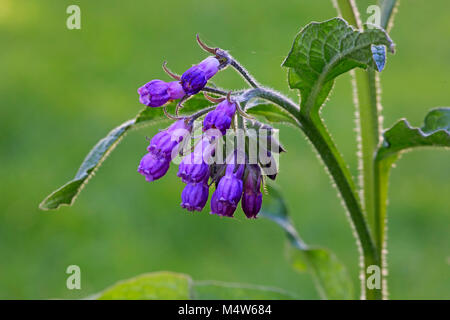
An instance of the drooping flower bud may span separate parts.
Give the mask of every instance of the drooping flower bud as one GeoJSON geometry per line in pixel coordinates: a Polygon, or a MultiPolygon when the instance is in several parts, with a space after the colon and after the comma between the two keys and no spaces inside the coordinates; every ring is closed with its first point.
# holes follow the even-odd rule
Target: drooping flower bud
{"type": "Polygon", "coordinates": [[[266,150],[262,149],[259,154],[259,163],[260,161],[261,168],[264,174],[265,175],[272,180],[275,180],[278,173],[278,166],[275,158],[271,152],[266,150]]]}
{"type": "Polygon", "coordinates": [[[158,107],[166,104],[169,100],[173,100],[182,98],[185,94],[180,82],[176,81],[167,83],[161,80],[156,79],[149,82],[143,86],[138,89],[138,94],[140,95],[140,99],[139,99],[141,103],[150,107],[158,107]]]}
{"type": "Polygon", "coordinates": [[[193,127],[191,123],[185,119],[182,119],[175,122],[168,128],[159,132],[151,139],[150,144],[147,150],[157,156],[161,157],[165,157],[170,159],[174,158],[178,151],[179,144],[190,135],[193,127]]]}
{"type": "Polygon", "coordinates": [[[221,216],[225,216],[232,217],[241,198],[243,185],[242,180],[239,179],[233,176],[224,176],[220,181],[217,187],[212,196],[211,201],[211,213],[220,215],[221,216]]]}
{"type": "Polygon", "coordinates": [[[230,163],[232,164],[227,164],[227,166],[225,174],[220,180],[215,191],[214,192],[211,199],[211,213],[216,214],[222,216],[232,217],[240,200],[242,195],[243,187],[242,177],[244,170],[244,165],[240,164],[230,163]]]}
{"type": "Polygon", "coordinates": [[[204,137],[196,146],[192,153],[184,157],[180,164],[177,176],[181,178],[183,182],[188,183],[193,182],[197,183],[202,181],[209,177],[210,172],[209,167],[209,160],[214,154],[215,148],[215,144],[210,142],[209,138],[204,137]]]}
{"type": "Polygon", "coordinates": [[[166,174],[169,168],[170,164],[170,159],[164,157],[160,157],[156,156],[152,153],[147,153],[142,159],[139,165],[138,170],[139,173],[145,176],[146,180],[150,182],[156,180],[160,178],[166,174]]]}
{"type": "Polygon", "coordinates": [[[187,95],[193,95],[201,91],[206,85],[209,79],[213,77],[219,70],[220,63],[218,59],[214,56],[210,56],[198,64],[193,66],[183,73],[181,80],[181,84],[184,91],[187,95]]]}
{"type": "Polygon", "coordinates": [[[236,102],[231,102],[226,99],[218,104],[216,108],[208,113],[205,118],[203,124],[203,132],[213,128],[220,130],[223,136],[226,134],[226,130],[229,129],[234,115],[236,111],[236,102]]]}
{"type": "Polygon", "coordinates": [[[244,180],[243,193],[241,205],[244,212],[247,218],[255,218],[259,212],[261,208],[262,202],[262,194],[260,190],[261,180],[261,171],[258,165],[253,164],[247,166],[247,174],[244,180]]]}
{"type": "Polygon", "coordinates": [[[204,207],[208,199],[209,193],[209,188],[207,183],[208,179],[204,179],[206,180],[196,183],[188,183],[182,192],[181,199],[182,199],[181,206],[189,211],[201,211],[204,207]]]}

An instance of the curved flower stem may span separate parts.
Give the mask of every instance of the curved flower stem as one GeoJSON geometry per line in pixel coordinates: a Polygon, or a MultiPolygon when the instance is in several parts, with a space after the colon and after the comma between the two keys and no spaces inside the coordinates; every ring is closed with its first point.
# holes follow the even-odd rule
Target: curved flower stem
{"type": "Polygon", "coordinates": [[[331,137],[325,127],[318,113],[311,114],[304,112],[300,112],[300,107],[286,97],[274,91],[262,88],[249,90],[241,96],[243,101],[247,101],[253,98],[262,98],[272,102],[292,116],[318,152],[334,181],[344,201],[346,207],[348,211],[352,226],[356,232],[357,243],[362,252],[361,287],[361,294],[362,298],[373,299],[381,299],[381,290],[368,290],[366,294],[366,281],[369,276],[366,271],[368,266],[375,265],[380,265],[380,259],[363,213],[357,191],[355,187],[350,173],[342,157],[338,151],[331,137]]]}
{"type": "Polygon", "coordinates": [[[215,94],[225,96],[229,93],[228,92],[222,89],[211,87],[205,87],[201,90],[204,92],[214,93],[215,94]]]}
{"type": "Polygon", "coordinates": [[[205,108],[189,116],[190,120],[191,124],[192,123],[197,119],[207,113],[215,109],[216,106],[212,106],[205,108]]]}

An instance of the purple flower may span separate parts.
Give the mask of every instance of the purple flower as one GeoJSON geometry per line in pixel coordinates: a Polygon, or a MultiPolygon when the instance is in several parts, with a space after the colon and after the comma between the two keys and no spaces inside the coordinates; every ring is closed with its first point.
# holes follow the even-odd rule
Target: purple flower
{"type": "Polygon", "coordinates": [[[188,183],[182,192],[181,199],[182,199],[181,206],[189,211],[201,211],[204,207],[208,199],[209,193],[209,188],[207,182],[208,179],[204,179],[206,180],[198,183],[188,183]]]}
{"type": "Polygon", "coordinates": [[[183,74],[181,78],[181,84],[184,91],[187,95],[193,95],[197,93],[203,89],[207,83],[209,79],[215,75],[219,70],[220,63],[218,59],[213,56],[210,56],[198,64],[190,68],[185,72],[183,74]]]}
{"type": "Polygon", "coordinates": [[[218,104],[215,110],[209,112],[206,116],[203,123],[203,132],[212,129],[218,129],[224,136],[227,129],[229,129],[234,115],[236,111],[236,102],[229,102],[227,99],[222,102],[218,104]]]}
{"type": "Polygon", "coordinates": [[[183,182],[188,183],[193,182],[197,183],[205,180],[209,176],[210,172],[208,163],[210,158],[214,155],[215,144],[210,142],[206,136],[198,143],[192,153],[184,157],[180,164],[179,169],[177,176],[181,178],[183,182]]]}
{"type": "Polygon", "coordinates": [[[155,155],[155,156],[168,158],[172,159],[178,151],[178,147],[182,140],[189,136],[192,129],[192,125],[186,119],[182,119],[173,123],[170,127],[165,130],[161,131],[153,137],[147,150],[155,155]]]}
{"type": "Polygon", "coordinates": [[[227,164],[225,175],[221,179],[218,184],[216,189],[213,194],[211,200],[211,213],[216,214],[222,216],[232,217],[241,198],[243,190],[243,186],[242,177],[244,169],[244,165],[236,165],[233,163],[231,164],[227,164]]]}
{"type": "Polygon", "coordinates": [[[262,194],[260,190],[261,180],[261,171],[258,165],[247,165],[248,173],[244,181],[244,188],[241,205],[244,212],[247,218],[255,218],[259,212],[261,208],[262,202],[262,194]]]}
{"type": "Polygon", "coordinates": [[[147,153],[142,159],[139,165],[138,170],[139,173],[145,176],[146,180],[150,182],[156,180],[160,178],[166,174],[169,168],[170,164],[170,159],[163,157],[158,157],[151,153],[147,153]]]}
{"type": "Polygon", "coordinates": [[[180,99],[185,96],[185,93],[179,81],[173,81],[166,84],[168,85],[167,90],[170,96],[170,100],[173,100],[180,99]]]}
{"type": "Polygon", "coordinates": [[[140,99],[139,99],[141,103],[150,107],[157,107],[161,106],[165,104],[170,100],[178,99],[182,98],[185,94],[183,89],[181,85],[178,81],[167,83],[161,80],[156,79],[149,82],[143,86],[138,89],[138,94],[140,95],[140,99]]]}

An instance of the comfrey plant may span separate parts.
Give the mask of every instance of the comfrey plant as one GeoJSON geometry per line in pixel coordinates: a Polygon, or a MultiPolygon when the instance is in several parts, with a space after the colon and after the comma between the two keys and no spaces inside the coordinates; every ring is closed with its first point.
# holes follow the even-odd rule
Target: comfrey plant
{"type": "MultiPolygon", "coordinates": [[[[382,130],[379,74],[386,65],[386,52],[394,53],[394,43],[388,35],[397,1],[385,0],[381,2],[381,25],[363,25],[353,0],[334,0],[334,4],[341,16],[327,21],[310,23],[301,30],[282,66],[287,68],[289,88],[299,90],[300,100],[299,104],[281,94],[263,86],[234,58],[224,49],[207,47],[197,36],[198,44],[211,55],[179,76],[162,65],[174,81],[152,80],[138,89],[139,101],[146,106],[137,116],[114,129],[91,150],[73,179],[47,197],[39,207],[44,210],[56,209],[63,205],[71,205],[85,184],[127,131],[167,117],[174,123],[153,137],[138,167],[138,171],[149,183],[159,179],[166,174],[173,160],[181,157],[177,175],[185,185],[181,195],[181,207],[189,211],[202,211],[210,195],[210,189],[214,189],[210,198],[210,213],[233,218],[240,201],[243,213],[249,218],[266,217],[277,223],[287,234],[290,245],[290,259],[297,270],[311,272],[321,297],[331,299],[350,299],[354,297],[352,283],[344,266],[329,250],[306,245],[289,219],[281,191],[269,181],[277,178],[278,156],[284,149],[279,142],[273,125],[284,123],[297,127],[304,133],[322,160],[341,196],[354,232],[360,255],[361,299],[387,299],[386,224],[387,187],[390,169],[402,153],[417,147],[432,146],[450,147],[450,108],[437,108],[429,112],[421,128],[414,128],[403,118],[389,129],[382,130]],[[357,115],[360,169],[360,185],[357,187],[346,163],[337,148],[320,115],[320,111],[328,97],[337,76],[352,71],[357,115]],[[231,91],[216,87],[209,81],[227,66],[236,70],[250,86],[246,90],[231,91]]],[[[196,293],[196,297],[201,296],[201,290],[196,293]]]]}

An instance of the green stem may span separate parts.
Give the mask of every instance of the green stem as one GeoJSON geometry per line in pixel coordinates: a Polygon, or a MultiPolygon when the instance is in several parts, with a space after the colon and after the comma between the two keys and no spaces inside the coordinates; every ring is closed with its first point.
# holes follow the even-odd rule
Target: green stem
{"type": "Polygon", "coordinates": [[[257,97],[265,99],[274,103],[296,118],[299,126],[312,143],[326,166],[334,181],[343,199],[356,234],[358,246],[362,251],[362,297],[369,299],[381,299],[381,290],[368,290],[366,294],[366,282],[369,276],[365,271],[369,265],[380,265],[380,262],[375,245],[373,241],[359,202],[359,198],[350,173],[342,157],[338,151],[331,137],[327,131],[318,113],[308,114],[300,111],[299,107],[287,98],[276,92],[262,88],[250,90],[244,94],[245,99],[249,99],[257,97]]]}
{"type": "MultiPolygon", "coordinates": [[[[380,202],[387,196],[383,193],[385,184],[380,173],[381,168],[375,160],[376,153],[380,140],[380,134],[382,130],[381,117],[380,91],[378,74],[372,70],[355,70],[353,74],[354,78],[353,84],[355,104],[359,115],[358,120],[359,147],[360,155],[359,159],[361,171],[360,184],[363,195],[363,206],[372,231],[377,250],[377,256],[380,257],[380,264],[381,276],[387,273],[387,265],[384,254],[386,219],[386,202],[380,202]]],[[[334,3],[340,14],[353,25],[358,28],[363,27],[359,18],[359,13],[353,0],[335,0],[334,3]]],[[[396,0],[384,0],[382,3],[382,16],[381,27],[386,28],[391,20],[392,14],[395,10],[396,0]]],[[[387,280],[382,278],[381,285],[381,290],[385,299],[387,295],[387,280]]]]}
{"type": "MultiPolygon", "coordinates": [[[[378,254],[381,260],[382,288],[383,298],[387,299],[388,296],[387,281],[386,277],[388,268],[386,253],[387,241],[386,235],[387,223],[387,209],[388,183],[391,165],[390,159],[379,161],[374,152],[373,157],[373,212],[375,223],[375,235],[378,254]]],[[[393,25],[393,21],[399,1],[397,0],[381,0],[381,7],[382,14],[381,19],[381,27],[389,31],[393,25]]],[[[380,99],[379,90],[379,79],[377,74],[370,78],[373,85],[372,92],[376,97],[376,99],[380,99]]],[[[381,104],[379,100],[376,101],[377,120],[381,118],[381,104]]],[[[378,134],[382,132],[382,124],[380,120],[378,126],[379,129],[378,134]]],[[[376,142],[381,142],[380,139],[376,142]]]]}
{"type": "Polygon", "coordinates": [[[398,0],[380,0],[381,4],[381,27],[389,32],[390,30],[393,26],[393,21],[400,1],[398,0]]]}

